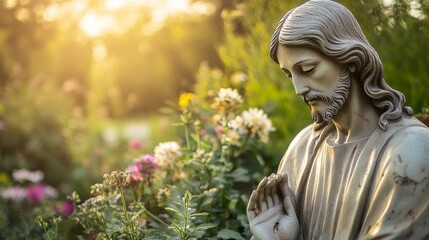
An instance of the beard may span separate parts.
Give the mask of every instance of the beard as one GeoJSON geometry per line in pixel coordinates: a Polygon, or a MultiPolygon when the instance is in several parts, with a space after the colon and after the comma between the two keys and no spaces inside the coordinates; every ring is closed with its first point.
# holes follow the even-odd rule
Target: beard
{"type": "Polygon", "coordinates": [[[338,84],[331,94],[310,91],[306,94],[305,99],[308,105],[308,101],[315,100],[319,100],[324,101],[327,105],[327,107],[318,111],[315,111],[311,113],[314,122],[318,123],[322,123],[330,121],[338,112],[342,107],[347,99],[349,92],[351,81],[350,74],[349,76],[349,71],[345,68],[340,74],[338,84]]]}

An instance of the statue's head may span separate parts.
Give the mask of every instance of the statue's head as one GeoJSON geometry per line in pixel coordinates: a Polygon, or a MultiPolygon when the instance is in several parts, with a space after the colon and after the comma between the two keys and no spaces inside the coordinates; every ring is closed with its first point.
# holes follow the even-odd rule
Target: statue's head
{"type": "Polygon", "coordinates": [[[403,113],[412,114],[412,110],[408,107],[404,107],[405,101],[404,95],[388,86],[383,77],[383,66],[377,53],[369,43],[352,13],[344,6],[336,2],[329,0],[313,0],[307,2],[302,5],[287,12],[281,19],[272,36],[270,47],[270,53],[271,57],[275,62],[279,63],[277,54],[279,45],[309,48],[315,50],[354,71],[353,75],[359,82],[367,96],[372,99],[373,104],[377,108],[380,115],[379,124],[382,129],[387,129],[390,122],[401,118],[403,113]]]}

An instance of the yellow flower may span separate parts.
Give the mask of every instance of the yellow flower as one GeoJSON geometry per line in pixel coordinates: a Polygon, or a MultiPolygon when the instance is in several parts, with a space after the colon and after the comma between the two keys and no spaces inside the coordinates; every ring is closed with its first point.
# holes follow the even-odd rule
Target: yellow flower
{"type": "Polygon", "coordinates": [[[180,96],[179,101],[178,103],[181,108],[183,108],[187,107],[192,99],[193,99],[194,95],[195,94],[189,93],[182,93],[180,96]]]}

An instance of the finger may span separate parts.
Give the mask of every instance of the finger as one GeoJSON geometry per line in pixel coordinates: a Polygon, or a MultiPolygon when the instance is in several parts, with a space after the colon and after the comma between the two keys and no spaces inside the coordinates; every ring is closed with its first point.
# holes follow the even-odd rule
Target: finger
{"type": "Polygon", "coordinates": [[[265,189],[260,189],[258,192],[259,205],[259,209],[261,212],[265,212],[268,208],[266,203],[265,194],[265,189]]]}
{"type": "Polygon", "coordinates": [[[257,188],[257,190],[264,188],[268,181],[268,178],[266,177],[264,177],[258,185],[257,188]]]}
{"type": "Polygon", "coordinates": [[[280,186],[280,190],[282,194],[282,198],[285,199],[286,196],[290,196],[291,201],[295,209],[297,207],[296,203],[294,191],[290,188],[288,181],[288,177],[286,173],[281,173],[282,177],[280,186]]]}
{"type": "Polygon", "coordinates": [[[268,209],[272,208],[274,205],[273,199],[272,196],[272,188],[276,186],[275,184],[276,182],[275,178],[272,178],[267,184],[265,188],[265,192],[266,202],[268,209]]]}
{"type": "Polygon", "coordinates": [[[291,198],[290,196],[286,196],[284,199],[284,207],[286,211],[287,215],[296,214],[295,211],[295,209],[292,203],[291,198]]]}
{"type": "Polygon", "coordinates": [[[271,194],[273,201],[273,202],[275,206],[281,203],[281,202],[278,192],[278,185],[280,184],[281,180],[281,176],[277,175],[276,178],[275,184],[274,185],[271,189],[271,194]]]}
{"type": "Polygon", "coordinates": [[[286,196],[290,195],[289,188],[290,190],[288,183],[288,177],[286,173],[282,173],[281,175],[280,190],[283,200],[286,196]]]}
{"type": "Polygon", "coordinates": [[[253,220],[257,215],[256,211],[255,211],[258,198],[258,193],[257,191],[253,191],[249,199],[249,202],[247,208],[247,215],[249,222],[253,220]]]}

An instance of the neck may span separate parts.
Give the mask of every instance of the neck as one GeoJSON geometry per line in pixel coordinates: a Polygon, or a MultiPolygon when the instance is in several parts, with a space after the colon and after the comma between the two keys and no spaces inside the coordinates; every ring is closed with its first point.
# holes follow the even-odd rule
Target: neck
{"type": "Polygon", "coordinates": [[[336,129],[336,137],[335,142],[339,144],[358,140],[370,136],[378,126],[379,115],[369,97],[364,92],[355,79],[352,79],[348,98],[338,113],[332,120],[336,129]]]}

